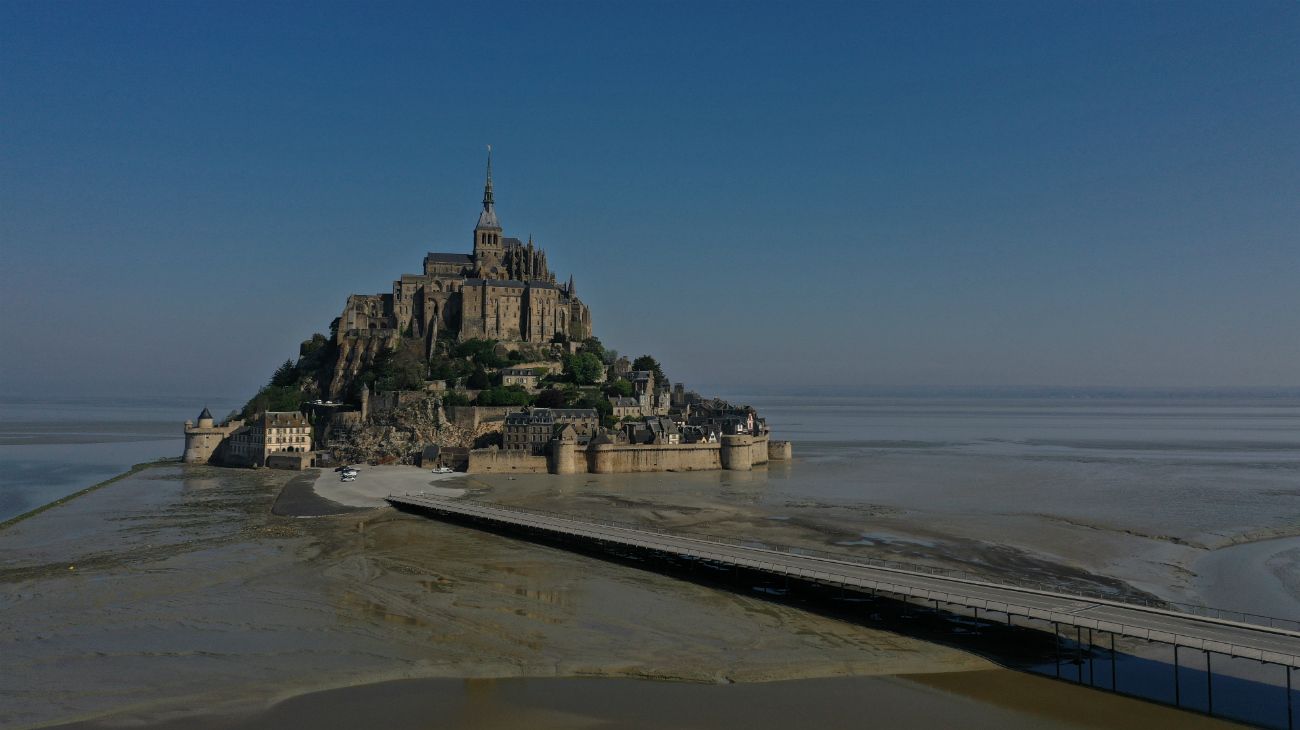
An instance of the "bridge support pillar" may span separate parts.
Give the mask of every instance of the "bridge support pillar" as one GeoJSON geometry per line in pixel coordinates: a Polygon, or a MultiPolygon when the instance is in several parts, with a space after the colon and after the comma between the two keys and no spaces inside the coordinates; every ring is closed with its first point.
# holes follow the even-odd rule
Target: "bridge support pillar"
{"type": "Polygon", "coordinates": [[[1207,714],[1213,716],[1212,681],[1211,658],[1211,654],[1207,649],[1205,652],[1206,665],[1207,697],[1207,714]]]}
{"type": "Polygon", "coordinates": [[[1179,645],[1174,643],[1174,660],[1173,664],[1175,691],[1175,706],[1181,708],[1180,695],[1180,686],[1178,653],[1179,645]]]}
{"type": "Polygon", "coordinates": [[[1088,632],[1089,637],[1087,647],[1088,674],[1089,686],[1094,688],[1095,684],[1093,648],[1094,647],[1092,629],[1089,627],[1088,632]]]}
{"type": "Polygon", "coordinates": [[[1083,657],[1082,626],[1076,626],[1076,644],[1075,659],[1077,666],[1077,678],[1079,683],[1083,684],[1083,674],[1084,664],[1083,657]]]}
{"type": "Polygon", "coordinates": [[[1059,679],[1061,675],[1061,640],[1058,621],[1053,623],[1055,646],[1055,676],[1059,679]]]}
{"type": "Polygon", "coordinates": [[[1115,634],[1111,632],[1110,637],[1111,676],[1112,682],[1112,691],[1118,692],[1117,681],[1117,657],[1115,647],[1115,634]]]}
{"type": "Polygon", "coordinates": [[[1288,730],[1294,730],[1292,690],[1292,668],[1289,666],[1284,666],[1286,677],[1286,696],[1287,726],[1288,730]]]}

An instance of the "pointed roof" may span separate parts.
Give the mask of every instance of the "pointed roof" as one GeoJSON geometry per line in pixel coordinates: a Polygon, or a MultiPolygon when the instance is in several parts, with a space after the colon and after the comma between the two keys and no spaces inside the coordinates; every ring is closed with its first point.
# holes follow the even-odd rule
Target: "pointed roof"
{"type": "Polygon", "coordinates": [[[501,229],[494,207],[491,156],[491,145],[487,146],[488,152],[483,204],[483,208],[477,224],[476,229],[501,229]]]}
{"type": "Polygon", "coordinates": [[[199,415],[198,419],[212,419],[213,417],[206,405],[199,415]]]}

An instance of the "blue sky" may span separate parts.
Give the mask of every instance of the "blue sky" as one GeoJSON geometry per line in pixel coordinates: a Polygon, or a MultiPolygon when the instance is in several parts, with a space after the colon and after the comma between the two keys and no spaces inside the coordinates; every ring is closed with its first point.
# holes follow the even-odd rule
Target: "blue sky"
{"type": "Polygon", "coordinates": [[[629,354],[656,353],[673,378],[700,384],[825,385],[1296,386],[1300,380],[1300,17],[1300,3],[501,3],[0,3],[0,262],[3,266],[0,366],[4,389],[244,395],[313,332],[325,330],[350,292],[381,292],[431,250],[468,251],[482,186],[483,145],[494,144],[497,207],[508,235],[534,235],[557,270],[573,273],[605,343],[629,354]]]}

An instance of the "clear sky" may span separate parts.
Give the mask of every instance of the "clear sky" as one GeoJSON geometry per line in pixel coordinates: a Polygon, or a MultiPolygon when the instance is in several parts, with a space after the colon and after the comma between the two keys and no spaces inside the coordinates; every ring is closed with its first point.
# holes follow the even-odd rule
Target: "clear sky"
{"type": "Polygon", "coordinates": [[[687,384],[1236,386],[1300,385],[1300,2],[695,3],[19,3],[0,1],[0,364],[4,390],[249,395],[312,331],[324,332],[349,293],[380,293],[431,250],[468,252],[482,190],[484,144],[494,144],[497,208],[508,236],[535,237],[564,277],[571,271],[606,344],[632,355],[651,352],[687,384]]]}

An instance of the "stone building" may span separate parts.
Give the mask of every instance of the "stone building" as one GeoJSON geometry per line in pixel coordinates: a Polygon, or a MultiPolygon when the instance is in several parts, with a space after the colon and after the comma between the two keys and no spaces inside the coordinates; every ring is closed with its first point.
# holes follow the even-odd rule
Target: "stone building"
{"type": "Polygon", "coordinates": [[[555,429],[555,419],[549,408],[536,408],[507,414],[503,429],[503,448],[509,450],[526,451],[533,455],[543,455],[555,429]]]}
{"type": "Polygon", "coordinates": [[[482,208],[474,230],[472,254],[431,252],[424,257],[422,273],[402,275],[388,293],[350,296],[337,322],[335,338],[339,348],[338,363],[327,395],[331,398],[347,397],[351,378],[382,351],[395,347],[402,337],[421,339],[428,356],[438,338],[457,339],[486,338],[515,343],[546,344],[558,339],[582,340],[592,335],[590,309],[578,299],[572,276],[562,285],[548,266],[546,251],[532,242],[506,236],[495,210],[490,148],[482,208]]]}
{"type": "Polygon", "coordinates": [[[218,460],[225,440],[244,425],[242,420],[232,420],[218,426],[208,408],[204,407],[196,422],[187,420],[184,427],[185,445],[182,459],[184,463],[197,464],[205,464],[218,460]]]}
{"type": "Polygon", "coordinates": [[[543,455],[557,428],[571,427],[576,438],[583,442],[599,430],[600,421],[598,412],[594,409],[560,408],[529,408],[507,414],[503,428],[503,448],[507,450],[525,450],[534,455],[543,455]]]}
{"type": "Polygon", "coordinates": [[[634,395],[639,405],[639,415],[648,416],[661,416],[669,413],[671,399],[671,390],[667,383],[656,384],[653,371],[632,371],[627,376],[633,386],[634,395]]]}
{"type": "Polygon", "coordinates": [[[527,388],[536,388],[539,380],[539,378],[536,371],[532,368],[526,368],[513,367],[501,369],[502,384],[506,386],[517,385],[527,388]]]}
{"type": "Polygon", "coordinates": [[[301,412],[267,412],[253,419],[245,426],[234,432],[229,439],[227,461],[236,465],[266,466],[274,456],[288,455],[305,457],[312,452],[312,426],[301,412]]]}
{"type": "Polygon", "coordinates": [[[639,416],[643,415],[640,402],[636,398],[620,396],[610,398],[613,418],[620,420],[626,418],[639,416]]]}

